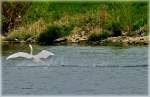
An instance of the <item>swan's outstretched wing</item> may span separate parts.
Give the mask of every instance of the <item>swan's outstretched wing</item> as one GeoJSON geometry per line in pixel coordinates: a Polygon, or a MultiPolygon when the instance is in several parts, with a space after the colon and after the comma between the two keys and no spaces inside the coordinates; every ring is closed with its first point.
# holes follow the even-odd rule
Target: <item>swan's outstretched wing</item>
{"type": "Polygon", "coordinates": [[[17,52],[19,53],[15,53],[11,55],[6,58],[7,60],[13,58],[19,57],[23,57],[28,59],[32,58],[32,55],[31,55],[27,53],[21,52],[17,52]]]}
{"type": "Polygon", "coordinates": [[[48,58],[48,57],[53,55],[55,54],[51,52],[46,50],[42,50],[41,52],[34,56],[34,57],[39,59],[42,58],[48,58]]]}

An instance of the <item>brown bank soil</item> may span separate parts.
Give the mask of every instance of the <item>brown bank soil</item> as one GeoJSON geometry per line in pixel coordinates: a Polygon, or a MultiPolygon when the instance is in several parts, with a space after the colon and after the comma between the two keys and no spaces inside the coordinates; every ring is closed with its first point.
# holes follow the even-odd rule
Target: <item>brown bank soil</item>
{"type": "MultiPolygon", "coordinates": [[[[141,28],[137,31],[135,32],[137,33],[141,33],[142,31],[143,35],[134,35],[130,36],[125,34],[126,35],[122,34],[121,36],[113,37],[109,37],[103,40],[99,41],[90,41],[88,40],[91,33],[92,32],[96,32],[92,30],[93,31],[85,31],[81,29],[78,29],[78,28],[74,30],[72,34],[68,36],[59,38],[54,41],[56,43],[81,43],[88,42],[95,45],[148,45],[150,42],[150,38],[149,40],[150,35],[144,35],[144,32],[146,28],[143,27],[141,28]]],[[[100,33],[100,30],[99,31],[100,33]]]]}
{"type": "MultiPolygon", "coordinates": [[[[149,35],[145,36],[131,36],[133,37],[129,36],[123,36],[113,37],[109,37],[106,39],[99,41],[94,41],[93,43],[93,41],[89,43],[91,43],[97,45],[148,45],[150,42],[149,35]]],[[[78,43],[85,42],[89,42],[89,41],[88,40],[88,35],[84,35],[80,34],[82,35],[78,34],[73,34],[75,35],[71,35],[66,37],[59,38],[54,41],[57,43],[78,43]]]]}
{"type": "MultiPolygon", "coordinates": [[[[99,41],[91,41],[93,42],[88,41],[88,34],[86,35],[83,34],[87,34],[85,32],[81,33],[84,35],[75,34],[70,35],[66,37],[62,37],[55,40],[54,42],[57,43],[61,44],[66,43],[86,43],[88,42],[95,45],[126,45],[124,46],[129,45],[148,45],[150,42],[150,38],[149,40],[150,35],[144,36],[131,36],[133,37],[127,36],[123,36],[113,37],[109,37],[106,39],[99,41]]],[[[5,38],[6,37],[0,36],[0,43],[6,43],[10,42],[19,43],[27,43],[27,41],[5,41],[4,42],[5,38]]],[[[34,43],[36,43],[35,41],[34,43]]]]}
{"type": "Polygon", "coordinates": [[[150,39],[149,38],[150,36],[132,36],[133,37],[127,36],[120,36],[116,37],[110,37],[106,39],[101,41],[100,44],[108,44],[106,43],[111,44],[117,44],[130,45],[148,45],[150,43],[150,39]]]}

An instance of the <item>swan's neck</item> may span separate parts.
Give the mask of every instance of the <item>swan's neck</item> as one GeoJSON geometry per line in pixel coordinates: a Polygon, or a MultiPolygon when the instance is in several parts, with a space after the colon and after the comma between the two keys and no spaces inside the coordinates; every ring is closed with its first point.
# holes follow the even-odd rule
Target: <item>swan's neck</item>
{"type": "Polygon", "coordinates": [[[30,49],[30,54],[33,55],[33,50],[32,45],[29,45],[30,49]]]}

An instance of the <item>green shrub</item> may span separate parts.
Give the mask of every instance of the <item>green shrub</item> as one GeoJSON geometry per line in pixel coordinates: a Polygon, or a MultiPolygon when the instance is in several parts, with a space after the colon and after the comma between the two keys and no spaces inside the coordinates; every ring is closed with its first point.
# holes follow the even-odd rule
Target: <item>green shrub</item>
{"type": "Polygon", "coordinates": [[[89,36],[88,40],[91,41],[100,41],[109,37],[110,35],[110,33],[106,32],[102,32],[100,33],[96,34],[98,33],[93,33],[89,36]]]}
{"type": "Polygon", "coordinates": [[[60,27],[61,32],[60,30],[61,34],[60,32],[59,37],[61,37],[69,35],[73,29],[73,26],[71,25],[67,26],[64,26],[60,27]]]}
{"type": "Polygon", "coordinates": [[[91,41],[98,41],[99,39],[99,35],[95,33],[93,33],[89,36],[88,40],[91,41]]]}
{"type": "Polygon", "coordinates": [[[121,32],[122,28],[120,24],[121,23],[115,22],[113,23],[112,24],[112,36],[121,36],[122,33],[121,32]]]}
{"type": "Polygon", "coordinates": [[[40,33],[38,40],[38,43],[42,45],[46,45],[53,44],[53,41],[58,38],[61,37],[68,35],[71,30],[71,28],[69,27],[63,26],[65,27],[55,26],[57,25],[53,26],[50,26],[46,29],[48,30],[43,31],[45,32],[40,33]]]}
{"type": "Polygon", "coordinates": [[[53,40],[59,37],[60,29],[59,27],[55,26],[51,26],[47,28],[47,30],[41,33],[40,34],[38,40],[39,43],[42,44],[52,44],[53,40]]]}

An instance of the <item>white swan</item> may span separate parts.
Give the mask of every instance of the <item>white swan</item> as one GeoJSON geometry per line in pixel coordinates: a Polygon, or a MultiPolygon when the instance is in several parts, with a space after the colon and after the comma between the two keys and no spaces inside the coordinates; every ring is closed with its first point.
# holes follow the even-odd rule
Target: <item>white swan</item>
{"type": "Polygon", "coordinates": [[[15,53],[11,55],[6,58],[7,60],[10,59],[14,58],[21,57],[29,59],[32,59],[37,62],[42,61],[39,59],[44,58],[48,58],[49,56],[53,56],[54,54],[54,53],[44,50],[43,50],[39,53],[35,55],[33,55],[33,50],[32,45],[29,44],[30,50],[30,55],[29,53],[21,52],[15,53]]]}

